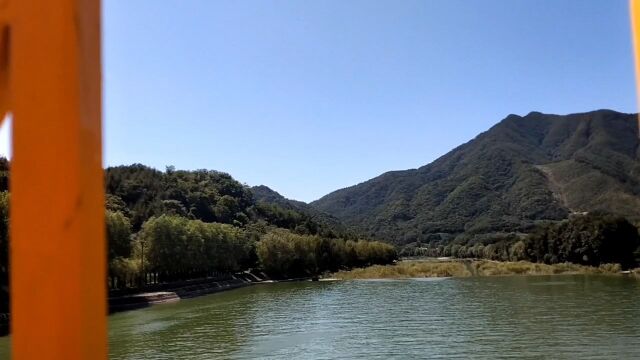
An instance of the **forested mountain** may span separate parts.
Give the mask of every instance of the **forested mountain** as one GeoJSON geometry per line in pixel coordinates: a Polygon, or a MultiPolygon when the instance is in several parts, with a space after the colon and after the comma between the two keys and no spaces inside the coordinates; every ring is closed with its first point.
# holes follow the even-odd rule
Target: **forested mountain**
{"type": "Polygon", "coordinates": [[[317,211],[304,204],[286,200],[269,189],[273,201],[256,201],[252,190],[225,173],[207,170],[185,171],[168,167],[164,172],[142,165],[130,165],[106,168],[106,220],[109,243],[109,271],[112,288],[121,288],[123,280],[128,287],[132,278],[139,278],[160,277],[160,281],[201,277],[216,273],[259,268],[276,277],[304,276],[356,266],[378,263],[390,263],[396,256],[395,249],[390,245],[377,242],[360,241],[355,233],[347,231],[337,220],[329,221],[317,211]]]}
{"type": "Polygon", "coordinates": [[[608,110],[560,116],[533,112],[525,116],[510,115],[499,123],[469,142],[458,147],[430,164],[417,169],[389,172],[363,183],[333,192],[312,203],[313,207],[337,217],[346,224],[376,237],[400,244],[416,242],[429,243],[446,243],[463,233],[465,237],[507,232],[530,232],[535,224],[543,220],[558,220],[566,218],[572,213],[599,210],[624,216],[634,222],[640,220],[640,163],[638,159],[638,133],[637,116],[608,110]]]}
{"type": "MultiPolygon", "coordinates": [[[[260,269],[275,277],[309,276],[351,267],[391,263],[397,255],[394,247],[385,243],[360,240],[355,233],[349,232],[336,220],[326,222],[316,209],[303,210],[305,204],[281,202],[256,201],[252,190],[225,173],[207,170],[185,171],[169,167],[164,172],[139,164],[112,167],[105,169],[106,206],[105,219],[108,244],[108,279],[111,290],[134,289],[153,284],[211,276],[251,269],[260,269]]],[[[9,234],[10,164],[8,160],[0,157],[0,313],[8,311],[8,262],[9,234]]]]}
{"type": "Polygon", "coordinates": [[[255,199],[258,204],[275,206],[302,214],[306,216],[311,220],[326,229],[342,235],[349,234],[355,236],[354,232],[348,228],[337,218],[324,212],[320,211],[307,203],[286,198],[277,192],[264,185],[251,187],[250,189],[253,194],[255,199]]]}
{"type": "Polygon", "coordinates": [[[134,231],[139,230],[144,222],[153,216],[174,215],[206,222],[226,223],[241,227],[255,224],[284,228],[303,234],[319,234],[329,237],[343,236],[345,229],[336,218],[332,221],[325,221],[320,212],[303,203],[288,200],[266,186],[250,188],[233,179],[229,174],[208,170],[184,171],[168,167],[164,172],[139,164],[106,168],[106,177],[107,209],[114,212],[121,212],[129,218],[134,231]],[[265,199],[266,189],[274,196],[265,199]]]}
{"type": "MultiPolygon", "coordinates": [[[[143,287],[147,285],[227,274],[244,270],[258,269],[274,277],[295,277],[317,275],[324,272],[374,264],[388,264],[397,257],[395,248],[389,244],[361,239],[329,216],[325,216],[304,204],[290,201],[256,201],[252,190],[225,173],[208,170],[184,171],[169,167],[164,172],[139,164],[106,168],[105,173],[106,201],[105,221],[108,243],[109,283],[111,290],[143,287]]],[[[9,183],[10,163],[5,159],[0,157],[0,312],[7,310],[7,262],[10,187],[9,183]]]]}

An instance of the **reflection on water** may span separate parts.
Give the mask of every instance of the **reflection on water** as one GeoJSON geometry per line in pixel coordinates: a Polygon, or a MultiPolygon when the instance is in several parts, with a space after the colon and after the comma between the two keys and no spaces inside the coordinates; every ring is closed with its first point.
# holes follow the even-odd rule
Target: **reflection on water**
{"type": "Polygon", "coordinates": [[[631,278],[596,276],[523,277],[466,278],[426,281],[422,279],[398,281],[360,281],[325,283],[293,283],[260,285],[182,302],[114,315],[110,319],[110,354],[112,359],[204,359],[223,358],[242,359],[265,358],[277,359],[394,358],[500,358],[504,357],[535,358],[640,358],[640,281],[631,278]]]}

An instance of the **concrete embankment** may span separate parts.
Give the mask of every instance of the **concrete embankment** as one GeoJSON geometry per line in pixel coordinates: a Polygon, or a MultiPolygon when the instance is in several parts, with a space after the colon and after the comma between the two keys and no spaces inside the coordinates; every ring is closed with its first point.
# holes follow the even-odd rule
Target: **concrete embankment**
{"type": "MultiPolygon", "coordinates": [[[[166,304],[180,301],[182,299],[190,298],[239,288],[256,283],[266,282],[264,274],[255,274],[246,272],[223,278],[215,278],[199,279],[149,286],[146,292],[128,293],[121,291],[110,294],[108,301],[109,309],[109,313],[119,312],[138,309],[147,307],[157,304],[166,304]]],[[[0,313],[0,336],[5,336],[9,333],[10,327],[10,313],[0,313]]]]}
{"type": "MultiPolygon", "coordinates": [[[[232,275],[226,278],[215,278],[199,279],[149,286],[146,291],[142,292],[127,293],[123,291],[111,293],[108,301],[109,309],[109,313],[113,313],[144,308],[157,304],[165,304],[177,302],[182,299],[191,298],[239,288],[259,283],[314,280],[316,279],[311,277],[279,280],[271,280],[263,273],[258,274],[249,272],[245,272],[232,275]]],[[[6,313],[0,313],[0,336],[8,335],[9,327],[10,314],[6,313]]]]}
{"type": "Polygon", "coordinates": [[[262,281],[263,280],[251,274],[238,274],[226,280],[213,279],[201,279],[170,284],[165,285],[160,291],[151,291],[119,296],[113,296],[109,298],[109,312],[112,313],[143,308],[156,304],[173,303],[182,299],[195,297],[238,288],[262,281]]]}

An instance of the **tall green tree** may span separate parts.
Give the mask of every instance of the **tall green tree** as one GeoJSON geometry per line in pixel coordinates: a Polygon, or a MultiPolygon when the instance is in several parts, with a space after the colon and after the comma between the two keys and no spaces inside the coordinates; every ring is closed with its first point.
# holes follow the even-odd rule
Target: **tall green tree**
{"type": "Polygon", "coordinates": [[[599,265],[605,263],[620,263],[625,269],[637,264],[634,254],[640,245],[640,239],[637,228],[627,220],[622,217],[604,213],[593,213],[585,216],[577,216],[565,221],[549,224],[540,228],[526,240],[526,255],[529,260],[548,263],[569,262],[590,265],[599,265]]]}
{"type": "Polygon", "coordinates": [[[389,264],[398,257],[394,247],[388,244],[372,241],[357,241],[323,238],[316,235],[307,235],[297,234],[284,229],[275,229],[265,234],[257,244],[257,255],[259,263],[266,272],[276,276],[285,277],[315,275],[327,271],[333,271],[343,268],[376,264],[389,264]]]}
{"type": "Polygon", "coordinates": [[[143,224],[142,229],[137,237],[136,255],[145,259],[148,271],[156,271],[168,274],[180,274],[177,276],[192,276],[196,274],[205,274],[209,272],[231,272],[238,271],[247,266],[250,259],[255,258],[251,253],[254,249],[251,241],[244,230],[227,224],[213,223],[206,223],[199,220],[192,220],[182,217],[170,215],[163,215],[152,218],[143,224]]]}
{"type": "Polygon", "coordinates": [[[108,252],[109,260],[113,260],[117,257],[129,257],[131,254],[131,236],[132,234],[131,225],[127,217],[121,212],[106,211],[106,223],[108,247],[109,251],[108,252]]]}

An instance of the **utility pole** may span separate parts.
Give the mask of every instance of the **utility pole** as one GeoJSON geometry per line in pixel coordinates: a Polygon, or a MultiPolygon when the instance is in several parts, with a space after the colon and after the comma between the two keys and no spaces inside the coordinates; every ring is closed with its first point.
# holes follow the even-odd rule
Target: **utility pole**
{"type": "Polygon", "coordinates": [[[143,239],[141,239],[141,264],[142,282],[141,287],[144,287],[146,284],[146,277],[144,265],[144,252],[145,242],[147,242],[143,239]]]}

